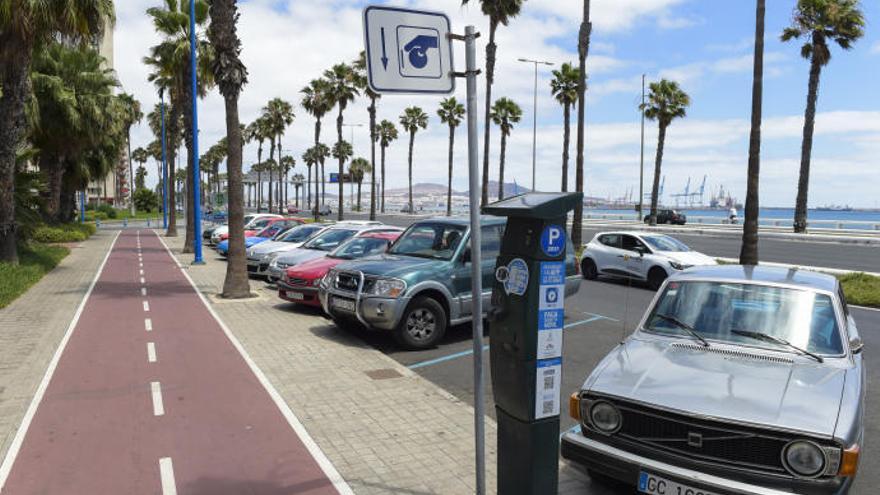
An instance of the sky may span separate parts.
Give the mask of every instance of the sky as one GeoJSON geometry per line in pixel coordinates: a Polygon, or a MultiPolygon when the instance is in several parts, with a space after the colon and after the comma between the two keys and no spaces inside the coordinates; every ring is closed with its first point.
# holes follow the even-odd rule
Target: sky
{"type": "MultiPolygon", "coordinates": [[[[640,153],[639,105],[642,73],[649,82],[664,78],[677,81],[693,100],[686,117],[673,123],[668,132],[662,170],[665,180],[664,201],[674,203],[671,194],[682,192],[690,178],[692,191],[706,176],[706,200],[721,186],[744,200],[750,120],[755,3],[696,0],[593,0],[586,108],[585,194],[611,199],[638,193],[640,153]]],[[[239,34],[243,45],[242,58],[249,71],[249,82],[240,99],[240,116],[245,125],[257,118],[266,102],[277,96],[295,104],[296,119],[282,140],[284,152],[297,158],[297,171],[306,174],[300,157],[313,139],[314,120],[300,107],[300,89],[335,63],[352,61],[363,48],[362,10],[369,2],[357,0],[252,0],[240,2],[239,34]]],[[[867,21],[866,35],[849,52],[833,46],[831,63],[822,72],[812,163],[810,205],[848,204],[855,207],[880,208],[880,101],[877,90],[880,79],[880,33],[872,22],[880,16],[880,2],[862,1],[867,21]]],[[[531,187],[534,68],[517,58],[577,63],[577,37],[582,9],[581,0],[526,0],[521,15],[499,30],[494,98],[509,97],[523,108],[523,118],[509,137],[505,181],[531,187]]],[[[779,33],[790,23],[795,0],[767,1],[761,190],[761,206],[793,207],[796,194],[809,63],[799,56],[800,44],[779,42],[779,33]]],[[[124,91],[134,94],[148,110],[159,100],[142,59],[159,39],[144,11],[162,0],[127,0],[116,2],[115,67],[124,91]]],[[[431,116],[428,129],[416,135],[413,182],[446,183],[448,130],[435,114],[442,96],[385,96],[379,101],[378,118],[396,122],[405,107],[417,104],[431,116]]],[[[549,86],[552,67],[539,69],[537,108],[537,190],[552,191],[561,189],[563,109],[551,96],[549,86]]],[[[481,33],[477,57],[482,67],[489,26],[474,0],[466,7],[458,0],[397,0],[388,4],[448,13],[455,32],[472,23],[481,33]]],[[[224,104],[215,88],[199,105],[202,152],[225,135],[224,104]]],[[[345,122],[364,126],[345,129],[345,140],[353,139],[356,156],[369,157],[368,100],[361,96],[345,112],[345,122]]],[[[406,186],[407,139],[403,136],[387,149],[388,188],[406,186]]],[[[454,189],[467,190],[466,130],[461,125],[456,136],[454,189]]],[[[646,123],[645,154],[645,190],[649,192],[656,148],[657,124],[646,123]]],[[[500,134],[494,126],[490,154],[490,179],[497,180],[500,134]]],[[[144,146],[153,139],[145,122],[133,129],[132,146],[144,146]]],[[[325,122],[322,140],[332,145],[335,121],[331,116],[325,122]]],[[[257,160],[256,143],[245,147],[245,170],[257,160]]],[[[571,179],[573,185],[576,117],[572,116],[571,179]]],[[[465,49],[456,42],[454,60],[463,65],[465,49]]],[[[459,83],[454,97],[465,102],[465,84],[459,83]]],[[[155,166],[148,165],[148,183],[155,183],[155,166]]],[[[481,117],[485,84],[479,81],[481,117]]]]}

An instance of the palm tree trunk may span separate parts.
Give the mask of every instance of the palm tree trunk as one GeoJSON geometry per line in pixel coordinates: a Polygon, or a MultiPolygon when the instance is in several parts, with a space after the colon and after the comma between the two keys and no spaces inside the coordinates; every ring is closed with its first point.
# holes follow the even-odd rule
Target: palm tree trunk
{"type": "Polygon", "coordinates": [[[661,168],[665,143],[667,124],[660,122],[658,140],[655,163],[654,177],[652,191],[650,217],[650,226],[656,226],[657,222],[657,213],[659,189],[661,174],[661,168]]]}
{"type": "MultiPolygon", "coordinates": [[[[579,59],[578,112],[576,175],[576,192],[583,193],[584,189],[584,182],[585,112],[586,72],[586,61],[588,57],[592,25],[590,19],[590,0],[584,0],[583,9],[583,20],[579,32],[579,59]]],[[[575,206],[572,225],[572,239],[574,246],[579,247],[583,245],[583,201],[579,201],[575,206]]]]}
{"type": "Polygon", "coordinates": [[[360,213],[361,210],[361,200],[362,184],[362,180],[357,181],[357,208],[360,213]]]}
{"type": "MultiPolygon", "coordinates": [[[[815,121],[816,108],[821,70],[821,65],[817,60],[815,54],[812,59],[809,78],[807,102],[803,131],[803,137],[801,155],[801,163],[799,175],[794,221],[794,232],[799,233],[805,233],[807,229],[807,217],[809,182],[810,177],[811,155],[815,121]]],[[[814,35],[814,53],[816,53],[817,40],[814,35]]]]}
{"type": "Polygon", "coordinates": [[[756,22],[753,76],[751,130],[750,135],[746,200],[744,216],[743,237],[740,256],[740,265],[757,265],[759,261],[758,242],[759,192],[760,160],[762,109],[765,8],[765,0],[757,0],[756,13],[756,22]]]}
{"type": "MultiPolygon", "coordinates": [[[[344,161],[342,156],[340,155],[338,159],[338,220],[341,221],[344,219],[344,194],[343,185],[344,161]]],[[[340,103],[337,121],[337,135],[339,145],[343,142],[342,130],[343,124],[343,114],[344,108],[340,103]]]]}
{"type": "Polygon", "coordinates": [[[376,159],[376,99],[371,97],[371,104],[369,108],[371,151],[371,181],[370,204],[370,220],[376,220],[376,179],[375,181],[376,159]]]}
{"type": "MultiPolygon", "coordinates": [[[[194,253],[195,220],[195,206],[197,198],[194,197],[195,187],[195,181],[202,179],[194,175],[195,171],[194,166],[194,136],[193,131],[194,127],[192,111],[193,98],[198,97],[192,93],[190,84],[184,84],[185,90],[183,93],[184,97],[184,101],[183,112],[184,112],[185,140],[187,155],[186,192],[187,201],[186,208],[186,222],[185,241],[182,253],[194,253]]],[[[189,73],[189,67],[186,72],[189,73]]]]}
{"type": "Polygon", "coordinates": [[[564,133],[562,161],[562,177],[561,192],[568,192],[569,157],[570,133],[570,111],[571,105],[567,103],[564,106],[564,133]]]}
{"type": "MultiPolygon", "coordinates": [[[[129,191],[130,211],[132,216],[134,216],[136,212],[135,207],[133,196],[134,192],[134,183],[133,166],[131,156],[131,147],[130,126],[127,130],[127,140],[129,172],[129,191]]],[[[122,188],[119,185],[120,193],[122,188]]]]}
{"type": "Polygon", "coordinates": [[[381,211],[384,215],[385,211],[385,189],[386,179],[385,172],[386,150],[386,146],[381,146],[381,211]]]}
{"type": "Polygon", "coordinates": [[[495,37],[498,24],[498,20],[494,18],[490,18],[490,28],[489,41],[486,47],[486,85],[485,106],[484,121],[485,125],[484,134],[484,148],[483,161],[481,206],[485,206],[488,202],[489,155],[491,131],[491,93],[494,76],[494,71],[496,52],[497,46],[495,42],[495,37]]]}
{"type": "Polygon", "coordinates": [[[448,161],[448,179],[447,202],[447,216],[451,216],[451,205],[452,189],[453,167],[454,137],[455,139],[455,127],[451,125],[449,127],[449,138],[448,161]]]}
{"type": "Polygon", "coordinates": [[[271,142],[270,155],[270,165],[268,170],[269,174],[268,183],[268,207],[267,211],[272,214],[273,210],[273,170],[276,163],[275,161],[276,139],[274,135],[269,142],[271,142]]]}
{"type": "MultiPolygon", "coordinates": [[[[177,149],[173,146],[168,146],[166,150],[166,157],[168,170],[167,175],[167,179],[171,182],[168,188],[167,208],[168,206],[168,222],[166,230],[166,237],[177,237],[176,218],[176,209],[177,194],[175,186],[177,182],[176,177],[176,167],[177,149]]],[[[166,135],[174,136],[176,138],[179,134],[178,124],[180,116],[179,112],[180,104],[175,97],[172,102],[169,114],[170,120],[166,120],[167,124],[166,135]]]]}
{"type": "Polygon", "coordinates": [[[504,199],[504,173],[506,154],[507,133],[502,130],[501,135],[501,150],[500,154],[499,177],[499,184],[498,197],[499,201],[504,199]]]}
{"type": "Polygon", "coordinates": [[[410,131],[410,138],[408,156],[408,189],[409,199],[408,206],[410,214],[414,213],[413,195],[412,180],[412,174],[413,152],[414,145],[415,131],[410,131]]]}
{"type": "MultiPolygon", "coordinates": [[[[244,240],[244,219],[241,132],[239,121],[238,102],[238,94],[225,96],[226,123],[228,148],[227,167],[227,181],[229,239],[228,260],[222,294],[223,298],[244,298],[250,296],[250,290],[244,240]]],[[[217,6],[231,3],[235,0],[215,0],[213,9],[218,11],[217,6]]],[[[212,21],[217,22],[216,13],[213,13],[212,21]]]]}

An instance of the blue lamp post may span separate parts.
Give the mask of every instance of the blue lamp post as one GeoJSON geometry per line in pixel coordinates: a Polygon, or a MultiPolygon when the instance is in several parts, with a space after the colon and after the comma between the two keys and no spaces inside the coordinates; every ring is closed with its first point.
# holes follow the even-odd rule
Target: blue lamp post
{"type": "Polygon", "coordinates": [[[161,130],[162,134],[161,138],[162,150],[162,186],[163,208],[163,228],[167,229],[168,225],[167,176],[166,140],[165,123],[165,113],[164,92],[164,88],[160,90],[160,97],[161,103],[160,107],[161,111],[161,130]]]}
{"type": "Polygon", "coordinates": [[[83,189],[80,193],[80,222],[83,223],[85,222],[85,208],[86,196],[85,189],[83,189]]]}
{"type": "Polygon", "coordinates": [[[200,187],[199,154],[198,105],[196,38],[195,6],[196,0],[190,0],[190,39],[192,95],[193,137],[193,168],[192,172],[193,178],[194,242],[194,265],[203,264],[202,249],[200,187]]]}

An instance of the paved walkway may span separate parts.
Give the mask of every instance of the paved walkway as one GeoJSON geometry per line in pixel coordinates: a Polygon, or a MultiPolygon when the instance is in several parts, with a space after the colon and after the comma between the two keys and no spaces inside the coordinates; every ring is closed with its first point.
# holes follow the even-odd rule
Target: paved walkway
{"type": "Polygon", "coordinates": [[[272,388],[268,388],[212,315],[153,231],[125,231],[117,240],[69,338],[54,371],[50,364],[45,395],[37,394],[35,415],[25,417],[21,446],[14,442],[0,475],[10,469],[2,494],[171,494],[217,495],[228,494],[351,493],[272,388]]]}

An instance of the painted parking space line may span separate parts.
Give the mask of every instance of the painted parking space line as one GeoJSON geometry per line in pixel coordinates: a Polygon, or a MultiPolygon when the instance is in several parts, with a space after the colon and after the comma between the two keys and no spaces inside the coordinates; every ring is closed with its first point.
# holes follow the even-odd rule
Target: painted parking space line
{"type": "Polygon", "coordinates": [[[581,425],[577,424],[567,430],[562,432],[560,435],[560,439],[567,433],[577,433],[581,431],[581,425]]]}
{"type": "Polygon", "coordinates": [[[151,394],[153,406],[153,412],[154,416],[163,416],[165,412],[163,402],[161,390],[161,386],[159,382],[151,382],[151,394]]]}
{"type": "Polygon", "coordinates": [[[172,461],[171,457],[159,458],[160,477],[162,490],[162,495],[176,495],[177,493],[172,461]]]}
{"type": "Polygon", "coordinates": [[[147,343],[147,348],[148,362],[151,363],[155,363],[157,360],[155,345],[152,341],[147,343]]]}

